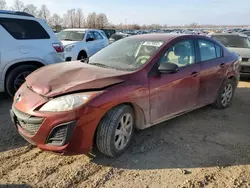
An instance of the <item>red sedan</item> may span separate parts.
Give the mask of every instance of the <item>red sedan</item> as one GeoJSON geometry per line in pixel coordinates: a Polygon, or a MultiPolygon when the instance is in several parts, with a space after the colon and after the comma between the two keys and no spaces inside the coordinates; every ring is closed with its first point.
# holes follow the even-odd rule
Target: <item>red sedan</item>
{"type": "Polygon", "coordinates": [[[26,81],[16,93],[11,111],[11,116],[20,134],[28,141],[36,145],[41,149],[63,154],[71,154],[88,153],[95,143],[100,151],[109,156],[118,156],[124,152],[130,143],[135,129],[141,130],[209,104],[221,109],[230,106],[239,78],[239,57],[235,54],[228,51],[223,45],[212,39],[204,36],[184,35],[149,34],[129,37],[115,42],[84,61],[70,62],[43,67],[28,76],[26,81]]]}

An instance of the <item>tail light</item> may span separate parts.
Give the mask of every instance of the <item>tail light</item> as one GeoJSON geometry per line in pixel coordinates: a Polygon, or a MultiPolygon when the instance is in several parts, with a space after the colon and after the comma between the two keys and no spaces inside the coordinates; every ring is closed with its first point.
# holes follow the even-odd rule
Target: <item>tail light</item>
{"type": "Polygon", "coordinates": [[[53,43],[52,45],[56,51],[57,52],[59,53],[64,52],[64,48],[62,44],[58,43],[53,43]]]}

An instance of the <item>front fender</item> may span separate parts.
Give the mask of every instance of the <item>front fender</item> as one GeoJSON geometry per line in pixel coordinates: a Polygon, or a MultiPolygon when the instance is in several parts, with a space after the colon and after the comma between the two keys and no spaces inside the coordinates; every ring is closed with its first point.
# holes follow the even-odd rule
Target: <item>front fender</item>
{"type": "Polygon", "coordinates": [[[16,59],[12,61],[6,65],[4,66],[2,74],[2,78],[0,79],[4,80],[7,72],[8,70],[12,65],[19,64],[21,65],[22,63],[30,61],[40,62],[41,64],[46,65],[46,64],[43,59],[39,58],[24,58],[20,59],[16,59]]]}

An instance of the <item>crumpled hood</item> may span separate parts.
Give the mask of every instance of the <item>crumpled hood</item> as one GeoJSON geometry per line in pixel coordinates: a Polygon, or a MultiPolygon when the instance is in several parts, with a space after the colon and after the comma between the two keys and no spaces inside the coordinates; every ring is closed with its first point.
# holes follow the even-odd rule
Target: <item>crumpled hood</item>
{"type": "Polygon", "coordinates": [[[94,89],[98,89],[106,87],[115,84],[125,81],[120,78],[121,75],[129,74],[125,71],[120,71],[113,69],[108,69],[87,64],[76,61],[77,62],[69,62],[51,65],[41,68],[29,75],[26,79],[26,85],[30,88],[35,92],[39,94],[47,97],[51,97],[71,92],[83,90],[94,89]]]}
{"type": "Polygon", "coordinates": [[[250,58],[250,49],[248,48],[238,48],[228,47],[228,51],[229,50],[236,53],[242,57],[243,58],[250,58]]]}
{"type": "Polygon", "coordinates": [[[62,41],[63,46],[67,46],[68,45],[77,43],[79,41],[66,41],[62,40],[61,43],[62,41]]]}

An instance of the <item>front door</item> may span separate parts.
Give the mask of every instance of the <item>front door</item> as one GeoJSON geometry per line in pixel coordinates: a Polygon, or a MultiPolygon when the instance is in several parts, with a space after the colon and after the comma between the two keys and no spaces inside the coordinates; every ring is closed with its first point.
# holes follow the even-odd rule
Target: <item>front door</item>
{"type": "Polygon", "coordinates": [[[196,63],[195,53],[194,42],[193,40],[184,40],[177,43],[170,47],[160,60],[160,63],[173,63],[179,66],[179,71],[175,73],[171,74],[164,74],[164,73],[159,76],[151,77],[149,78],[150,96],[151,118],[151,123],[159,121],[169,116],[170,117],[177,114],[187,111],[194,108],[197,104],[197,100],[199,87],[199,80],[200,64],[196,63]]]}
{"type": "Polygon", "coordinates": [[[98,41],[96,41],[94,34],[94,32],[92,31],[88,31],[86,37],[86,45],[88,53],[89,58],[91,56],[98,51],[98,41]]]}

